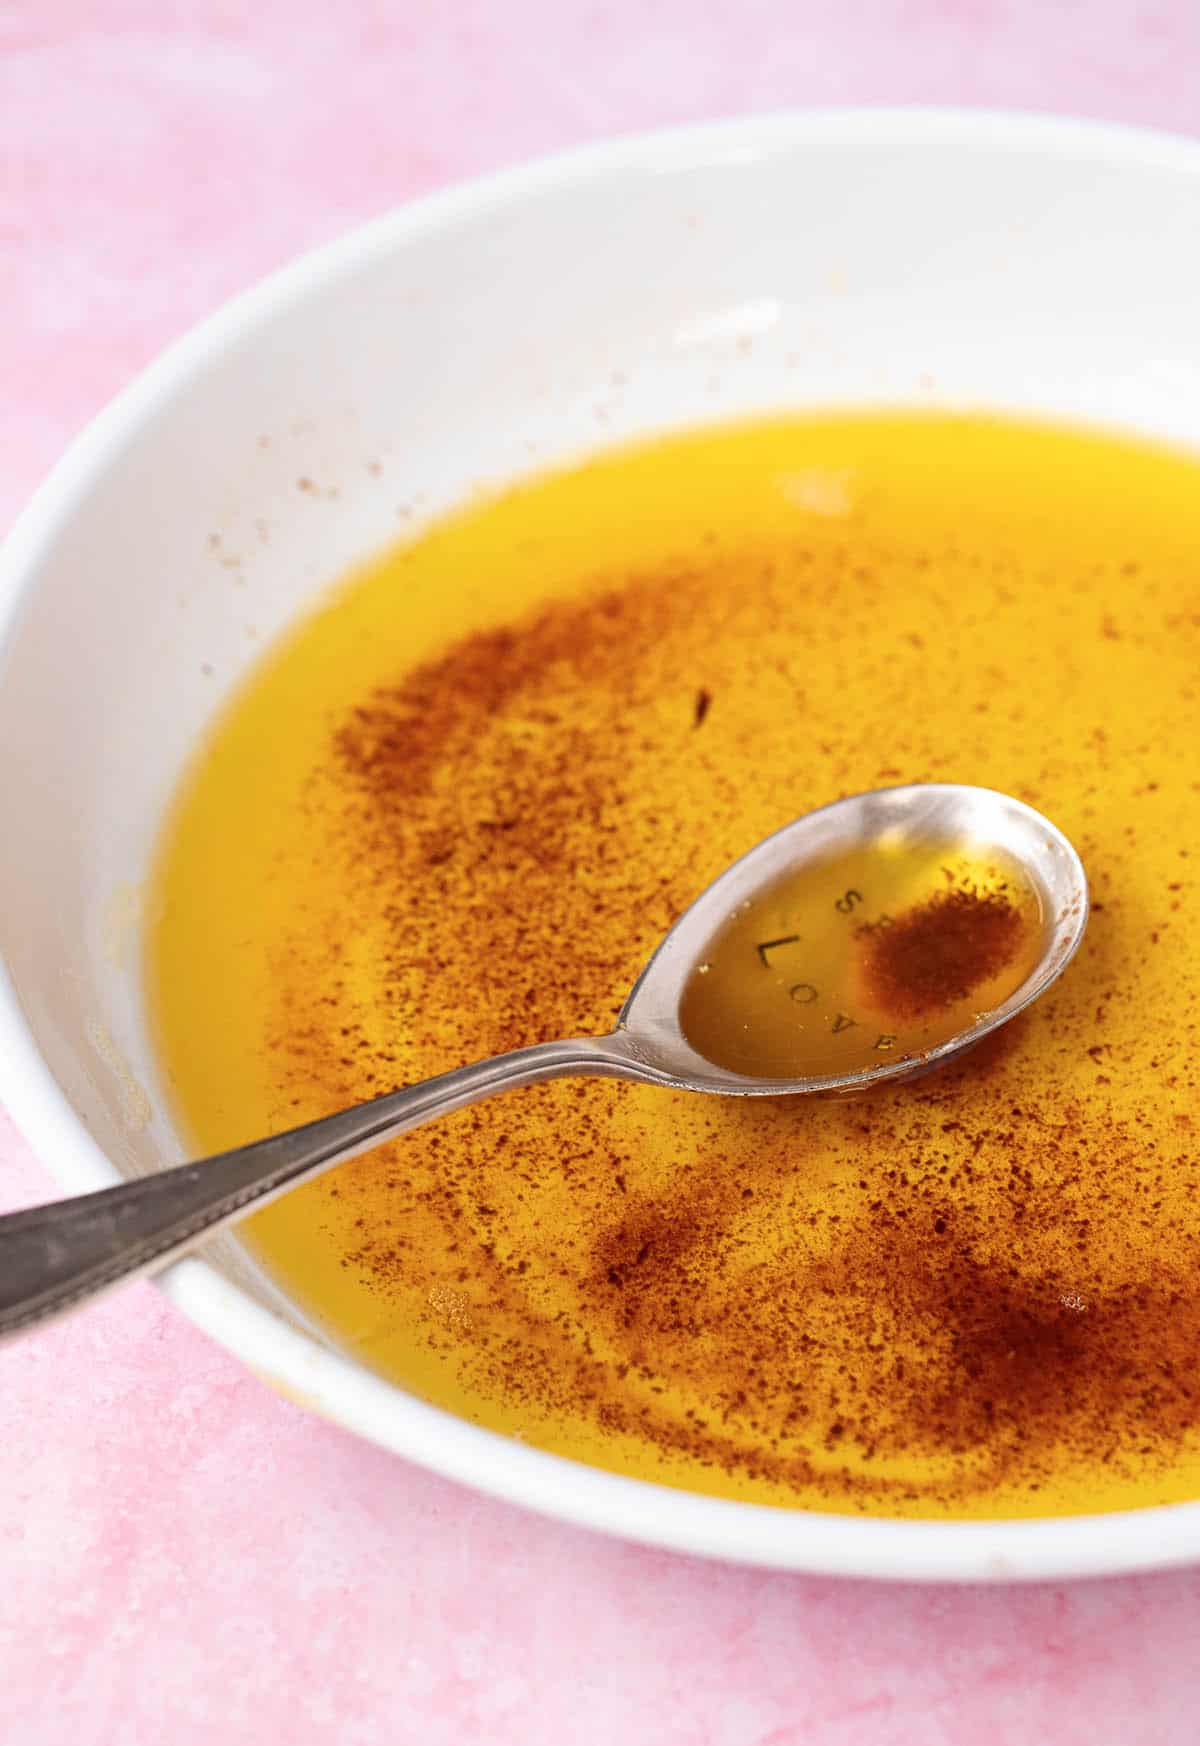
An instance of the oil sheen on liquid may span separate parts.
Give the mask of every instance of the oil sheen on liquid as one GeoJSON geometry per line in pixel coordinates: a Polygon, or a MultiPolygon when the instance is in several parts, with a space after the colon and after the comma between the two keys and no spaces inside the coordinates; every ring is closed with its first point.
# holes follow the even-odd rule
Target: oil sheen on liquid
{"type": "MultiPolygon", "coordinates": [[[[941,415],[797,417],[670,437],[473,504],[351,576],[267,658],[196,756],[166,829],[153,889],[146,971],[164,1070],[196,1151],[215,1151],[500,1050],[611,1029],[630,985],[672,921],[730,862],[781,825],[844,794],[923,780],[975,783],[1016,795],[1052,817],[1082,854],[1094,904],[1081,952],[1045,997],[956,1064],[855,1098],[720,1099],[601,1081],[556,1081],[456,1113],[286,1196],[243,1227],[264,1266],[365,1365],[468,1419],[605,1468],[735,1498],[890,1516],[1028,1515],[1126,1507],[1200,1496],[1194,1373],[1200,1342],[1200,767],[1200,465],[1194,457],[1098,434],[941,415]]],[[[787,1062],[862,1060],[883,1035],[916,1049],[959,1011],[884,1012],[902,982],[871,957],[888,934],[857,929],[911,913],[945,877],[990,890],[986,845],[937,845],[938,866],[829,866],[710,951],[710,988],[749,977],[784,1017],[787,1062]],[[814,904],[844,929],[837,937],[810,925],[814,904]]],[[[960,989],[965,1010],[994,1001],[1035,947],[1032,901],[1018,893],[1001,982],[960,989]]],[[[742,1044],[723,1022],[705,1044],[724,1055],[742,1044]]],[[[370,487],[406,496],[398,462],[370,487]]]]}

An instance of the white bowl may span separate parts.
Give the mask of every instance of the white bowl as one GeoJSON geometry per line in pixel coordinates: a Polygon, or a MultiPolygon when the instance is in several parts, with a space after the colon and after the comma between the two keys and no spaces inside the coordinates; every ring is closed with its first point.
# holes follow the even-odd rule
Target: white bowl
{"type": "MultiPolygon", "coordinates": [[[[755,120],[623,141],[499,176],[412,206],[291,267],[205,323],[142,376],[75,444],[12,532],[0,562],[0,815],[9,823],[0,875],[0,1095],[67,1192],[93,1188],[179,1159],[145,1027],[135,961],[115,949],[119,912],[142,881],[158,824],[186,757],[263,645],[351,561],[395,538],[400,497],[429,514],[467,492],[635,433],[785,405],[879,402],[1034,411],[1200,441],[1200,145],[1121,129],[987,113],[857,111],[755,120]],[[337,497],[295,490],[303,476],[337,497]]],[[[972,1524],[868,1520],[734,1503],[627,1480],[533,1450],[459,1421],[369,1374],[304,1324],[229,1237],[164,1276],[164,1289],[197,1323],[292,1395],[379,1443],[465,1482],[548,1513],[661,1545],[767,1565],[895,1577],[971,1579],[1088,1573],[1181,1563],[1200,1556],[1200,1503],[1100,1517],[972,1524]]]]}

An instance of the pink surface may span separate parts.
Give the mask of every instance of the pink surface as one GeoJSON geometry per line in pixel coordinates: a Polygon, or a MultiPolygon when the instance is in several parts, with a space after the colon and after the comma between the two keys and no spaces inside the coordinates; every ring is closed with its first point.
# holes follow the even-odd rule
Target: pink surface
{"type": "MultiPolygon", "coordinates": [[[[925,1591],[747,1573],[612,1544],[491,1503],[386,1456],[282,1402],[191,1328],[147,1286],[133,1287],[80,1318],[0,1352],[0,1737],[14,1746],[279,1741],[293,1746],[598,1741],[774,1746],[801,1743],[1166,1746],[1195,1740],[1200,1689],[1200,1573],[1031,1590],[925,1591]]],[[[76,430],[170,337],[282,260],[423,189],[562,144],[657,123],[795,104],[895,101],[983,103],[1073,111],[1200,132],[1200,11],[1191,0],[742,0],[706,23],[695,0],[396,0],[255,0],[18,0],[0,8],[0,218],[4,296],[0,343],[0,527],[6,524],[76,430]]],[[[50,1180],[0,1114],[0,1208],[47,1196],[50,1180]]]]}

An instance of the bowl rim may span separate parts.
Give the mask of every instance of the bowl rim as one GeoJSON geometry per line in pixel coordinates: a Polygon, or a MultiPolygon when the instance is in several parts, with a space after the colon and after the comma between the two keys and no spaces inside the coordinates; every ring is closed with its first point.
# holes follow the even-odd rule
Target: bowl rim
{"type": "MultiPolygon", "coordinates": [[[[192,1321],[286,1396],[387,1449],[479,1491],[559,1520],[650,1545],[738,1563],[821,1574],[929,1581],[1003,1581],[1102,1575],[1186,1565],[1200,1559],[1200,1500],[1093,1515],[964,1521],[863,1517],[728,1500],[620,1475],[527,1446],[421,1401],[287,1323],[199,1258],[187,1258],[159,1277],[157,1284],[192,1321]]],[[[263,327],[278,312],[426,235],[545,193],[620,173],[695,168],[767,156],[773,149],[888,144],[1041,152],[1055,158],[1182,173],[1200,182],[1200,140],[1127,125],[1010,110],[885,106],[786,111],[632,134],[556,153],[426,195],[303,255],[235,297],[168,346],[76,436],[0,545],[0,651],[47,555],[95,484],[155,411],[188,387],[226,345],[263,327]]],[[[6,967],[0,960],[0,1098],[38,1156],[65,1190],[79,1193],[116,1182],[120,1175],[69,1104],[35,1042],[6,967]]]]}

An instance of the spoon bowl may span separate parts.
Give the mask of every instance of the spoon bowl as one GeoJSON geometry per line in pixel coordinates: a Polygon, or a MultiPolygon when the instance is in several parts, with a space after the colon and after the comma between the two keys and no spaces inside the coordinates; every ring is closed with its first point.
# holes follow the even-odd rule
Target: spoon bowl
{"type": "Polygon", "coordinates": [[[121,1281],[166,1266],[220,1228],[328,1168],[466,1104],[545,1079],[579,1075],[615,1077],[677,1089],[736,1096],[852,1094],[880,1082],[916,1077],[963,1053],[1035,1000],[1060,975],[1080,942],[1088,916],[1087,880],[1078,856],[1060,830],[1023,803],[985,788],[920,783],[843,798],[783,827],[730,866],[677,920],[632,989],[611,1036],[537,1045],[470,1065],[272,1137],[143,1179],[0,1218],[0,1337],[16,1333],[78,1305],[121,1281]],[[683,990],[725,921],[788,874],[847,850],[868,848],[900,833],[926,842],[971,841],[1017,865],[1038,893],[1043,912],[1040,953],[1031,971],[1003,1000],[933,1047],[840,1072],[765,1078],[738,1072],[699,1053],[686,1036],[680,1014],[683,990]]]}
{"type": "Polygon", "coordinates": [[[853,1094],[877,1083],[915,1078],[960,1056],[1037,999],[1063,971],[1081,942],[1089,914],[1087,878],[1078,854],[1061,831],[1029,805],[997,791],[972,785],[927,783],[882,789],[843,798],[794,820],[752,848],[710,885],[676,922],[646,966],[622,1008],[617,1027],[636,1048],[639,1062],[677,1086],[725,1095],[772,1096],[823,1093],[853,1094]],[[844,1073],[765,1078],[747,1076],[708,1060],[690,1044],[680,1022],[680,993],[686,978],[727,916],[797,866],[875,844],[899,830],[924,841],[972,841],[1000,853],[1026,873],[1043,901],[1043,932],[1040,955],[1031,973],[1001,1002],[978,1015],[969,1027],[911,1058],[895,1058],[844,1073]]]}

